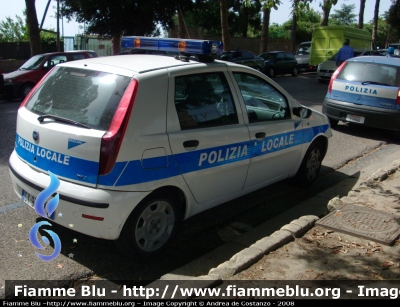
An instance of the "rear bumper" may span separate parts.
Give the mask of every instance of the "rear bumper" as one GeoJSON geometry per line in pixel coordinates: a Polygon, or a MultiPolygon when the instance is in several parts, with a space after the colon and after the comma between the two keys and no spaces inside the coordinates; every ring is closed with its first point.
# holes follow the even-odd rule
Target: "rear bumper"
{"type": "Polygon", "coordinates": [[[306,72],[313,72],[317,71],[317,66],[312,66],[307,63],[303,64],[298,64],[297,66],[299,71],[306,72]]]}
{"type": "MultiPolygon", "coordinates": [[[[132,211],[141,200],[151,192],[132,192],[112,191],[99,189],[88,187],[65,181],[60,179],[60,185],[56,192],[59,194],[60,199],[53,218],[49,220],[72,230],[91,236],[104,239],[113,240],[118,239],[121,230],[126,220],[132,211]],[[96,220],[91,218],[87,218],[87,216],[103,218],[100,220],[96,220]]],[[[10,157],[9,162],[10,175],[15,193],[21,198],[23,189],[35,198],[44,189],[48,187],[50,183],[50,177],[45,173],[37,171],[21,160],[14,150],[10,157]]]]}
{"type": "Polygon", "coordinates": [[[374,107],[357,105],[356,107],[354,104],[343,102],[338,101],[327,98],[325,98],[323,103],[322,112],[324,114],[330,118],[338,120],[345,122],[353,122],[346,119],[348,114],[360,116],[365,118],[364,123],[359,125],[367,126],[384,129],[400,131],[400,111],[391,109],[386,109],[374,107]]]}

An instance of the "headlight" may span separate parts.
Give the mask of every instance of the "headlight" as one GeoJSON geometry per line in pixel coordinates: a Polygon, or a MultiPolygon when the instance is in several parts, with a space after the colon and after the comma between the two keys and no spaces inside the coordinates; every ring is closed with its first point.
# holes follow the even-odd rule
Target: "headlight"
{"type": "Polygon", "coordinates": [[[5,83],[9,83],[12,84],[14,80],[13,78],[8,78],[10,79],[5,79],[4,81],[5,83]]]}

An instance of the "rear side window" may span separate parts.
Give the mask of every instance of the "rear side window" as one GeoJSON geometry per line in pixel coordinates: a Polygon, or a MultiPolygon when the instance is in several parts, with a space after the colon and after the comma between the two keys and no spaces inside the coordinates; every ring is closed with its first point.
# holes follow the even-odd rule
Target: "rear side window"
{"type": "Polygon", "coordinates": [[[238,118],[231,93],[226,79],[223,73],[209,73],[205,74],[198,74],[179,77],[175,78],[175,105],[180,124],[182,130],[210,127],[229,125],[238,123],[238,118]]]}
{"type": "Polygon", "coordinates": [[[337,79],[340,79],[348,81],[372,83],[382,84],[387,85],[394,86],[398,86],[400,78],[399,68],[394,66],[373,63],[353,62],[348,62],[341,71],[337,77],[337,79]]]}
{"type": "Polygon", "coordinates": [[[26,107],[30,111],[39,115],[54,115],[79,122],[88,126],[93,129],[103,130],[107,130],[110,124],[116,109],[131,79],[131,78],[98,71],[87,70],[64,67],[56,67],[47,78],[31,98],[26,107]]]}

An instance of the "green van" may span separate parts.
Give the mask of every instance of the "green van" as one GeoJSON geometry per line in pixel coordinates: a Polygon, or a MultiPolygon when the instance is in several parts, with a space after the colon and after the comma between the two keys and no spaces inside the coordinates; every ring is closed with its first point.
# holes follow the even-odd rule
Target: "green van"
{"type": "Polygon", "coordinates": [[[315,28],[313,33],[310,57],[310,65],[317,65],[325,61],[329,58],[336,54],[343,45],[345,39],[350,39],[350,46],[355,49],[370,49],[372,40],[371,35],[368,31],[346,26],[320,26],[315,28]]]}

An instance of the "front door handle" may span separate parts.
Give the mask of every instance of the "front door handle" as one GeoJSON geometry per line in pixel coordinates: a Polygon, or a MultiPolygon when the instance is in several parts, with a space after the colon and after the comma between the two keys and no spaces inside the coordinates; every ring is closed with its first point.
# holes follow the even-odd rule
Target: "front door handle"
{"type": "Polygon", "coordinates": [[[255,134],[256,139],[264,139],[266,135],[266,133],[264,132],[259,132],[255,134]]]}
{"type": "Polygon", "coordinates": [[[184,147],[188,149],[191,148],[197,147],[199,145],[199,141],[197,140],[188,140],[190,141],[185,141],[183,144],[184,147]]]}

